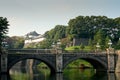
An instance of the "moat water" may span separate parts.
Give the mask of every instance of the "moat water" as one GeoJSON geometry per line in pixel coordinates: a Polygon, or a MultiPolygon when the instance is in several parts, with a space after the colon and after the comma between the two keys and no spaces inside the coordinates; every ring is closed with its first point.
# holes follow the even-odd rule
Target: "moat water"
{"type": "Polygon", "coordinates": [[[120,73],[115,73],[117,74],[111,73],[101,72],[97,72],[93,69],[83,69],[85,70],[81,69],[65,69],[63,73],[52,74],[51,75],[50,70],[46,69],[36,69],[38,70],[34,69],[36,70],[27,70],[29,71],[21,70],[12,70],[10,71],[10,75],[3,75],[2,73],[1,78],[1,80],[120,80],[120,73]]]}

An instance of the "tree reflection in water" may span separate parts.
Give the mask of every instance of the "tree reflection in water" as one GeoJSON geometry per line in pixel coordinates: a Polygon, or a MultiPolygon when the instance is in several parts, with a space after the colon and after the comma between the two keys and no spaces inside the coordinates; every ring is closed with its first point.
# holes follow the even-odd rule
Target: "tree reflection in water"
{"type": "Polygon", "coordinates": [[[116,73],[116,80],[120,80],[120,73],[116,73]]]}
{"type": "Polygon", "coordinates": [[[98,72],[97,74],[94,74],[93,71],[89,70],[82,70],[81,72],[80,68],[78,71],[78,69],[74,70],[70,69],[71,70],[65,70],[64,73],[58,73],[54,75],[50,75],[52,74],[48,73],[48,70],[46,69],[38,71],[32,71],[32,72],[30,71],[27,73],[16,72],[11,74],[12,75],[1,75],[1,80],[120,80],[120,73],[116,73],[116,75],[113,73],[98,72]]]}

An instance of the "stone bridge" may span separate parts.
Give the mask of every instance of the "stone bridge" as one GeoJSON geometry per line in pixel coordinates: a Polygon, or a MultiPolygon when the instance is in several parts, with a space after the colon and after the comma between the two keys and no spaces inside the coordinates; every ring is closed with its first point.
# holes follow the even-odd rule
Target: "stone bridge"
{"type": "Polygon", "coordinates": [[[56,50],[40,49],[13,49],[9,50],[7,51],[9,52],[1,54],[0,57],[1,67],[0,69],[1,73],[9,73],[9,71],[13,65],[14,65],[18,62],[22,60],[30,59],[34,59],[39,60],[43,62],[48,65],[51,70],[51,72],[63,72],[63,71],[67,65],[73,61],[78,59],[82,59],[87,61],[92,64],[94,68],[98,71],[101,71],[114,72],[116,67],[116,62],[117,58],[116,53],[115,55],[113,51],[112,54],[110,51],[106,52],[102,53],[104,52],[97,53],[93,52],[77,52],[75,53],[71,52],[67,53],[69,52],[64,52],[64,51],[59,53],[58,54],[56,50]]]}

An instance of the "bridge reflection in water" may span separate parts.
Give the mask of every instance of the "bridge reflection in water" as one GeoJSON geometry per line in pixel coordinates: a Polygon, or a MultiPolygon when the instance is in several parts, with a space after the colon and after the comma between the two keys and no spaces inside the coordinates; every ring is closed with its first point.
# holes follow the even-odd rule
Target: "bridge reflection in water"
{"type": "MultiPolygon", "coordinates": [[[[116,75],[113,73],[107,73],[109,74],[105,73],[107,74],[103,73],[99,73],[94,75],[95,76],[89,77],[85,75],[87,74],[82,75],[82,76],[79,74],[73,73],[69,73],[68,76],[65,74],[61,73],[57,73],[57,74],[49,76],[50,77],[46,76],[44,75],[46,74],[42,75],[38,74],[38,75],[35,74],[34,76],[34,74],[29,76],[29,78],[27,78],[24,76],[24,77],[16,75],[17,77],[9,75],[5,75],[5,74],[0,75],[1,76],[1,80],[120,80],[119,76],[120,78],[120,74],[118,72],[116,75]],[[74,74],[74,76],[72,75],[69,74],[74,74]]],[[[26,76],[28,77],[28,75],[26,76]]]]}

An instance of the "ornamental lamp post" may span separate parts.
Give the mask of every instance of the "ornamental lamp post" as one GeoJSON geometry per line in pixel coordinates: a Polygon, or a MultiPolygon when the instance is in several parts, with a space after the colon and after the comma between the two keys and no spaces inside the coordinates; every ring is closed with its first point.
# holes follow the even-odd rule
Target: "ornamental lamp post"
{"type": "Polygon", "coordinates": [[[112,45],[112,41],[110,39],[108,43],[110,49],[111,48],[113,47],[110,45],[112,45]]]}
{"type": "Polygon", "coordinates": [[[53,50],[55,54],[57,53],[56,46],[54,42],[53,41],[52,45],[51,45],[54,50],[53,50]]]}
{"type": "Polygon", "coordinates": [[[60,39],[59,39],[55,45],[54,41],[52,44],[52,48],[56,50],[54,51],[57,53],[62,53],[62,51],[60,47],[61,44],[60,39]]]}
{"type": "Polygon", "coordinates": [[[98,42],[96,46],[97,50],[98,51],[100,47],[99,43],[98,42]]]}
{"type": "Polygon", "coordinates": [[[109,47],[107,51],[108,54],[114,54],[115,52],[114,53],[114,48],[112,48],[112,41],[110,39],[108,43],[109,47]]]}
{"type": "Polygon", "coordinates": [[[60,39],[58,39],[57,44],[57,53],[62,53],[61,47],[60,46],[61,44],[60,39]]]}
{"type": "Polygon", "coordinates": [[[55,43],[53,41],[52,46],[52,48],[55,48],[55,43]]]}
{"type": "Polygon", "coordinates": [[[57,48],[60,49],[60,44],[61,46],[60,38],[57,42],[57,48]]]}
{"type": "Polygon", "coordinates": [[[3,52],[6,53],[7,53],[8,43],[5,41],[3,41],[2,44],[3,52]]]}

